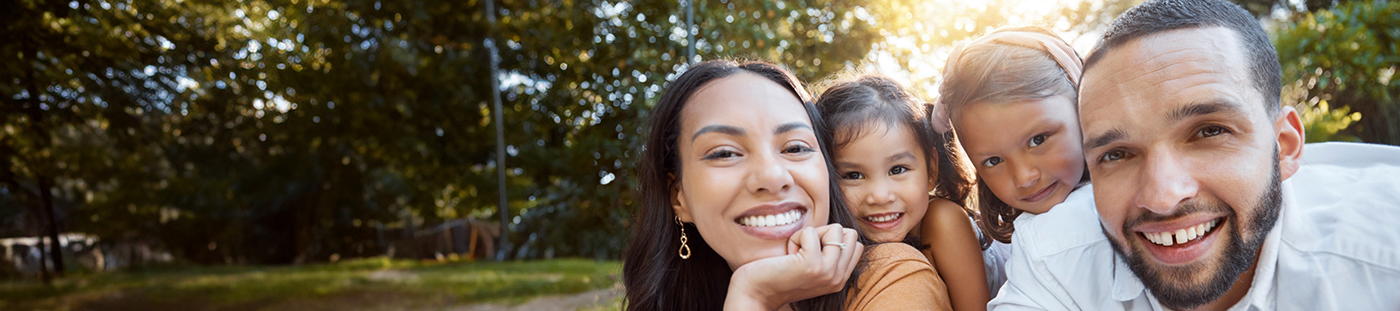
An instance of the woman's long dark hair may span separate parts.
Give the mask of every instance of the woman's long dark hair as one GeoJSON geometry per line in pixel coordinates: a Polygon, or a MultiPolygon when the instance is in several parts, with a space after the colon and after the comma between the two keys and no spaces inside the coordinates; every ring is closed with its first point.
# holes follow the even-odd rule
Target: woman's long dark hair
{"type": "MultiPolygon", "coordinates": [[[[812,123],[823,159],[826,163],[830,183],[829,223],[838,223],[847,228],[855,228],[855,217],[846,209],[831,156],[831,131],[823,126],[822,118],[802,84],[788,71],[767,62],[751,62],[739,63],[728,60],[714,60],[696,64],[669,85],[651,115],[639,176],[641,205],[637,211],[632,233],[624,253],[623,280],[626,290],[626,310],[718,310],[723,308],[732,272],[726,261],[710,247],[693,224],[685,224],[682,230],[676,223],[670,197],[682,174],[678,151],[681,112],[691,96],[707,83],[739,73],[750,73],[766,78],[785,88],[801,101],[812,123]],[[689,260],[678,257],[680,231],[685,229],[691,254],[689,260]]],[[[839,310],[843,308],[848,293],[857,281],[863,263],[859,264],[841,291],[793,303],[799,310],[839,310]]],[[[863,244],[870,244],[863,234],[860,239],[863,244]]]]}

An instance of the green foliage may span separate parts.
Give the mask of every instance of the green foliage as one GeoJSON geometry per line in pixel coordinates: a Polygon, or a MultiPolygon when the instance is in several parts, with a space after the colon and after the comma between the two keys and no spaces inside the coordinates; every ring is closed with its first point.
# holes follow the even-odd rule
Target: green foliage
{"type": "MultiPolygon", "coordinates": [[[[61,229],[97,234],[108,242],[142,242],[173,250],[180,257],[202,263],[286,263],[380,254],[386,251],[376,229],[420,226],[467,216],[496,220],[496,169],[506,169],[512,218],[510,257],[527,258],[559,256],[616,257],[623,246],[636,180],[633,174],[647,112],[668,82],[686,67],[684,15],[676,2],[499,1],[496,25],[488,25],[480,1],[343,1],[306,0],[223,2],[148,0],[51,1],[27,0],[7,3],[6,43],[0,52],[22,57],[3,66],[4,119],[2,200],[34,206],[39,179],[55,178],[61,229]],[[509,160],[496,164],[489,93],[502,91],[509,160]],[[502,90],[490,90],[485,43],[489,33],[500,50],[502,90]]],[[[756,57],[788,62],[803,79],[815,79],[860,61],[880,36],[869,23],[878,17],[836,14],[857,8],[840,1],[792,3],[754,2],[699,2],[696,8],[697,58],[756,57]]],[[[2,214],[8,228],[35,227],[32,214],[7,204],[2,214]]]]}
{"type": "Polygon", "coordinates": [[[1400,79],[1393,79],[1396,68],[1400,66],[1400,22],[1400,2],[1358,2],[1344,3],[1330,9],[1296,15],[1290,23],[1282,24],[1275,32],[1274,43],[1278,51],[1283,68],[1285,88],[1284,104],[1297,106],[1306,115],[1309,140],[1358,138],[1362,141],[1377,143],[1400,144],[1400,107],[1394,103],[1400,96],[1400,79]],[[1318,128],[1318,137],[1312,137],[1314,127],[1318,128]],[[1335,137],[1330,133],[1342,133],[1335,137]]]}
{"type": "MultiPolygon", "coordinates": [[[[1009,0],[968,3],[956,1],[696,1],[693,28],[687,30],[685,8],[674,1],[502,0],[488,13],[482,1],[288,0],[222,1],[138,0],[19,0],[0,3],[2,55],[18,56],[0,65],[0,126],[0,236],[36,234],[40,180],[53,179],[61,230],[96,234],[106,242],[149,243],[196,263],[286,263],[381,255],[399,231],[381,238],[379,230],[418,227],[464,217],[498,220],[496,171],[506,170],[510,214],[508,258],[582,257],[615,259],[623,248],[635,203],[636,168],[647,116],[666,86],[693,61],[721,58],[764,58],[786,66],[811,83],[840,70],[878,65],[932,98],[947,50],[956,42],[1005,24],[1040,24],[1068,33],[1092,33],[1134,2],[1084,2],[1044,6],[1009,0]],[[497,164],[490,94],[501,92],[508,160],[497,164]],[[486,38],[499,49],[501,73],[489,72],[486,38]],[[695,33],[696,58],[687,60],[688,33],[695,33]],[[502,80],[501,89],[490,90],[490,77],[502,80]]],[[[1334,9],[1298,17],[1276,37],[1288,81],[1295,81],[1296,103],[1331,103],[1333,108],[1306,106],[1311,138],[1354,136],[1372,142],[1378,127],[1395,125],[1396,3],[1348,3],[1334,9]]]]}
{"type": "MultiPolygon", "coordinates": [[[[209,310],[261,308],[272,306],[306,306],[305,301],[347,301],[354,303],[365,297],[374,298],[367,305],[428,308],[439,308],[453,304],[491,302],[519,303],[538,296],[575,293],[614,286],[619,279],[621,265],[617,262],[597,262],[577,259],[519,262],[423,263],[377,257],[337,263],[289,267],[181,267],[142,272],[128,272],[82,276],[60,281],[51,286],[28,282],[0,283],[0,308],[32,310],[71,309],[83,306],[99,308],[126,306],[132,309],[174,309],[209,310]]],[[[364,304],[343,306],[350,308],[365,308],[364,304]]]]}
{"type": "Polygon", "coordinates": [[[1360,141],[1354,136],[1338,133],[1345,129],[1361,119],[1361,114],[1356,112],[1350,112],[1348,107],[1342,107],[1335,109],[1331,109],[1326,101],[1322,101],[1315,105],[1301,112],[1302,121],[1304,125],[1306,142],[1347,141],[1360,141]]]}

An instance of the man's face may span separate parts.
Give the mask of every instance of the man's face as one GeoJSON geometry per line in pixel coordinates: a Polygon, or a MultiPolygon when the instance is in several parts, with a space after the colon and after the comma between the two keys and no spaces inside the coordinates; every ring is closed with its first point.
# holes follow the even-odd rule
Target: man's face
{"type": "Polygon", "coordinates": [[[1291,107],[1271,118],[1265,110],[1264,97],[1254,88],[1239,36],[1227,28],[1213,27],[1176,30],[1149,35],[1108,50],[1099,63],[1085,74],[1080,96],[1085,156],[1093,180],[1095,199],[1105,234],[1109,237],[1115,250],[1128,261],[1131,269],[1164,305],[1173,308],[1194,308],[1219,299],[1243,272],[1251,268],[1265,236],[1275,223],[1280,203],[1279,183],[1296,171],[1296,156],[1301,154],[1301,127],[1291,107]],[[1280,153],[1286,162],[1280,170],[1280,153]]]}

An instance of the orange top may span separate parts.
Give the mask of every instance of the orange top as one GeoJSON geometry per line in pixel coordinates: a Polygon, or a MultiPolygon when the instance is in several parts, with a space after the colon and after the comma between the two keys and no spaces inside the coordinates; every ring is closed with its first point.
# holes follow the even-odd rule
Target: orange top
{"type": "Polygon", "coordinates": [[[845,310],[849,311],[860,310],[951,310],[946,286],[926,258],[917,250],[908,244],[894,242],[872,245],[866,248],[865,256],[868,260],[868,265],[859,277],[855,289],[850,292],[845,310]]]}

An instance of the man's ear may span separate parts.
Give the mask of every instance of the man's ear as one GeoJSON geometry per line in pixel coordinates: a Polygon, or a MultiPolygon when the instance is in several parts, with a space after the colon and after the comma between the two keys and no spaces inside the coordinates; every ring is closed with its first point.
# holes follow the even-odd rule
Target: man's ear
{"type": "Polygon", "coordinates": [[[1305,133],[1299,113],[1292,106],[1283,106],[1274,124],[1279,155],[1278,154],[1280,177],[1285,180],[1295,173],[1300,167],[1302,159],[1303,147],[1305,143],[1305,133]]]}
{"type": "Polygon", "coordinates": [[[685,195],[680,186],[679,182],[674,174],[668,174],[668,181],[671,185],[670,190],[671,191],[670,198],[672,207],[675,213],[679,218],[681,222],[693,222],[693,218],[683,198],[685,195]]]}

